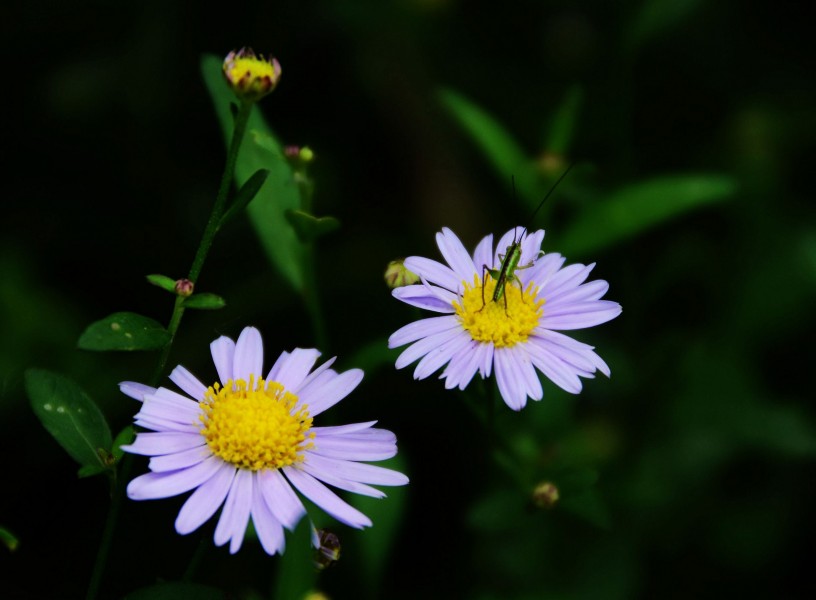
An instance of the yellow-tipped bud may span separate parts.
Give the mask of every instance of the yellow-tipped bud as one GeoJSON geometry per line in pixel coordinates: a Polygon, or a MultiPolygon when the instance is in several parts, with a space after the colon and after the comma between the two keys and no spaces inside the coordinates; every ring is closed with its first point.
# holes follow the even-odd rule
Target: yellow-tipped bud
{"type": "Polygon", "coordinates": [[[281,67],[276,59],[267,60],[262,55],[256,56],[252,49],[243,48],[238,51],[233,51],[228,54],[223,63],[223,73],[228,83],[236,95],[244,101],[255,102],[275,89],[281,75],[281,67]]]}
{"type": "Polygon", "coordinates": [[[340,557],[341,546],[340,541],[337,535],[326,529],[321,529],[316,531],[318,545],[314,562],[317,569],[322,570],[334,564],[340,557]]]}
{"type": "Polygon", "coordinates": [[[392,289],[418,283],[420,279],[416,274],[407,269],[404,265],[404,259],[390,261],[384,274],[385,283],[392,289]]]}
{"type": "Polygon", "coordinates": [[[535,506],[539,508],[548,509],[554,508],[558,501],[560,496],[558,488],[551,482],[547,481],[538,484],[534,490],[532,495],[532,499],[535,506]]]}

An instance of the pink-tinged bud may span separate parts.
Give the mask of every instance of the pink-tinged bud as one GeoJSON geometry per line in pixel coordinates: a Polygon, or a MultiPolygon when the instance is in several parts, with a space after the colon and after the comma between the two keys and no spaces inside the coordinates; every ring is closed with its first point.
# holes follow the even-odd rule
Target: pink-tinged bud
{"type": "Polygon", "coordinates": [[[560,496],[558,488],[551,482],[547,481],[538,484],[534,490],[532,496],[533,503],[537,508],[550,509],[554,508],[558,501],[560,496]]]}
{"type": "Polygon", "coordinates": [[[404,266],[404,259],[390,261],[384,274],[385,281],[388,287],[392,289],[415,284],[419,282],[419,277],[404,266]]]}
{"type": "Polygon", "coordinates": [[[281,75],[281,67],[277,60],[273,58],[267,60],[262,55],[256,56],[252,49],[243,48],[238,51],[233,51],[228,54],[223,63],[223,73],[228,83],[236,95],[241,99],[248,102],[255,102],[275,89],[281,75]]]}
{"type": "Polygon", "coordinates": [[[194,284],[191,280],[184,278],[176,281],[175,286],[175,293],[179,296],[184,297],[188,297],[192,295],[194,290],[194,284]]]}

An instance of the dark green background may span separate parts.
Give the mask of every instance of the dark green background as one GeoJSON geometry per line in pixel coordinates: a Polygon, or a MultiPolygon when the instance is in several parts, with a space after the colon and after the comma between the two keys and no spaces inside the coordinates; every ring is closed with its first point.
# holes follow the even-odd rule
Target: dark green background
{"type": "MultiPolygon", "coordinates": [[[[118,310],[134,310],[166,323],[172,300],[142,279],[147,273],[185,274],[217,188],[226,151],[199,70],[200,56],[248,45],[277,57],[284,68],[279,89],[260,106],[281,141],[314,148],[315,212],[339,217],[344,227],[318,243],[319,274],[331,348],[344,369],[359,365],[354,354],[417,316],[390,296],[381,279],[387,261],[414,253],[438,258],[432,235],[447,225],[472,249],[482,236],[525,223],[530,210],[512,201],[507,180],[497,173],[437,99],[440,87],[456,90],[492,114],[535,159],[567,91],[580,88],[583,100],[567,159],[581,165],[535,220],[548,231],[543,249],[554,252],[572,224],[596,210],[616,188],[658,176],[708,172],[733,177],[738,191],[726,201],[689,212],[605,248],[567,259],[598,263],[593,276],[606,279],[625,311],[612,323],[577,334],[610,363],[613,377],[588,381],[582,394],[571,398],[546,382],[544,400],[514,415],[502,405],[497,425],[517,443],[533,479],[551,479],[563,487],[563,504],[551,512],[536,511],[490,458],[486,435],[465,405],[475,400],[446,390],[435,378],[419,383],[374,352],[362,386],[326,418],[339,422],[374,419],[397,433],[411,483],[405,492],[392,549],[378,583],[367,571],[360,539],[371,534],[337,526],[345,555],[318,583],[333,598],[379,597],[572,598],[807,598],[815,594],[811,566],[816,445],[812,384],[816,250],[812,173],[816,150],[811,17],[805,4],[758,2],[498,2],[416,0],[369,2],[276,2],[203,6],[196,3],[33,2],[14,6],[0,24],[5,52],[2,217],[0,221],[0,521],[22,540],[15,554],[0,550],[0,597],[80,597],[85,591],[108,502],[102,478],[77,480],[76,466],[39,425],[23,393],[23,369],[36,365],[66,374],[97,400],[115,432],[129,422],[138,405],[116,391],[116,381],[148,379],[154,355],[84,353],[73,348],[86,324],[118,310]]],[[[270,356],[315,342],[301,301],[271,267],[243,217],[219,236],[198,287],[225,296],[229,306],[218,312],[187,314],[172,355],[207,382],[215,377],[206,345],[221,333],[235,337],[246,324],[260,327],[270,356]]],[[[182,499],[127,504],[101,596],[113,598],[161,579],[179,579],[199,537],[179,538],[171,527],[182,499]]],[[[249,540],[234,558],[222,548],[208,552],[198,579],[248,599],[267,593],[278,563],[249,540]]]]}

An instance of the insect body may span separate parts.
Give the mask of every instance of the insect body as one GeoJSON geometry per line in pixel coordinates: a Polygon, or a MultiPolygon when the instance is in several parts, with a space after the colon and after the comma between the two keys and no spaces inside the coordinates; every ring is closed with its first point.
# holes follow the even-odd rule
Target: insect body
{"type": "MultiPolygon", "coordinates": [[[[518,270],[525,269],[533,266],[534,260],[524,266],[519,266],[522,252],[521,243],[527,231],[527,225],[522,230],[518,240],[514,237],[513,242],[507,247],[504,255],[498,254],[502,264],[499,269],[492,269],[483,264],[483,280],[482,291],[483,309],[485,304],[484,289],[486,282],[486,274],[490,275],[496,282],[492,297],[492,302],[498,302],[504,297],[505,313],[507,315],[507,299],[505,293],[506,286],[508,281],[517,283],[523,294],[522,281],[514,274],[518,270]]],[[[555,182],[530,217],[530,223],[544,203],[567,174],[575,163],[572,163],[555,182]]],[[[513,190],[515,196],[515,188],[513,179],[513,190]]]]}

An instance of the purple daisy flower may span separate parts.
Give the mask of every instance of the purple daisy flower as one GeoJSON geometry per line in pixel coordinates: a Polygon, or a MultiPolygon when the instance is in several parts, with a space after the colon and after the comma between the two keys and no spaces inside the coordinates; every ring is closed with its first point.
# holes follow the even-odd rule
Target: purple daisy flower
{"type": "Polygon", "coordinates": [[[464,389],[477,372],[485,379],[494,371],[499,390],[506,404],[513,410],[522,410],[529,397],[538,401],[544,396],[536,368],[568,393],[579,393],[582,387],[580,377],[592,378],[596,370],[610,376],[609,368],[590,346],[557,332],[594,326],[615,318],[622,310],[618,303],[600,299],[608,289],[607,282],[600,280],[584,283],[594,265],[575,264],[564,267],[565,258],[556,253],[540,254],[544,230],[528,233],[521,226],[504,234],[494,251],[492,234],[482,239],[471,257],[454,233],[446,227],[435,238],[447,265],[424,257],[408,257],[404,266],[420,277],[422,283],[393,289],[392,295],[405,303],[446,315],[416,321],[396,331],[389,339],[390,349],[411,343],[396,360],[398,370],[421,358],[414,371],[414,379],[424,379],[446,365],[441,375],[447,389],[464,389]],[[498,270],[502,261],[500,257],[516,238],[521,240],[521,255],[516,272],[517,281],[507,281],[503,298],[495,303],[492,298],[497,281],[491,276],[483,274],[483,266],[498,270]]]}
{"type": "Polygon", "coordinates": [[[372,427],[377,421],[329,427],[312,427],[313,418],[347,396],[362,380],[363,372],[357,368],[339,374],[330,368],[334,358],[312,371],[320,353],[312,348],[283,352],[263,379],[263,345],[258,329],[246,327],[236,342],[226,337],[217,338],[210,346],[220,383],[207,387],[181,365],[175,368],[169,377],[187,396],[162,388],[156,389],[133,381],[119,384],[124,394],[143,402],[134,423],[153,432],[138,433],[134,443],[122,449],[150,457],[149,472],[130,481],[126,493],[133,500],[166,498],[194,490],[182,507],[174,525],[181,535],[194,531],[223,507],[213,537],[217,546],[230,542],[230,553],[239,551],[250,517],[267,554],[283,553],[285,545],[283,527],[292,531],[306,511],[295,489],[337,520],[357,529],[372,525],[370,519],[336,495],[324,483],[340,489],[379,498],[386,494],[366,484],[393,486],[407,484],[408,478],[399,472],[357,461],[380,461],[396,455],[396,438],[392,432],[372,427]]]}

